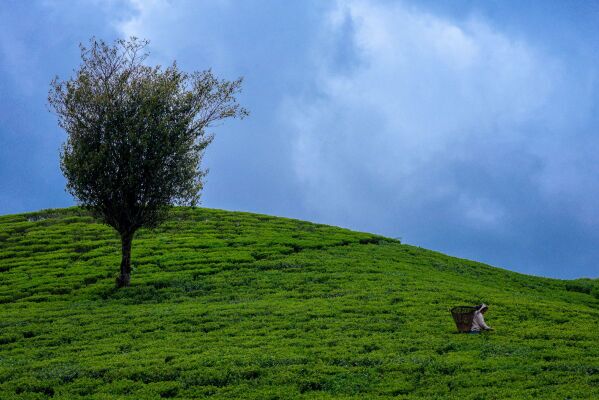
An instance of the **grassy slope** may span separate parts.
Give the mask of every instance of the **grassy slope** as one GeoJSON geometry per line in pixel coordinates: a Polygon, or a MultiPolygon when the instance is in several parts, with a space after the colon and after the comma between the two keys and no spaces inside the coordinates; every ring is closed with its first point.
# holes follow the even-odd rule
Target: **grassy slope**
{"type": "Polygon", "coordinates": [[[522,275],[406,245],[380,237],[317,224],[253,214],[203,209],[177,209],[167,224],[155,231],[141,231],[134,242],[132,287],[118,291],[113,289],[119,258],[119,244],[113,232],[74,208],[0,217],[0,398],[125,399],[165,398],[387,398],[458,398],[462,399],[523,398],[599,398],[599,302],[587,285],[522,275]],[[447,308],[453,305],[481,303],[491,304],[487,320],[497,331],[480,335],[457,334],[447,308]]]}

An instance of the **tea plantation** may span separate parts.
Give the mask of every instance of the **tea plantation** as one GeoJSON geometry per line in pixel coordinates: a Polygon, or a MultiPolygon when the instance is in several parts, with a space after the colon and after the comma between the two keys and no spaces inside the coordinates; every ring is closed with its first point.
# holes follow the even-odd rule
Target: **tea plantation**
{"type": "Polygon", "coordinates": [[[140,231],[134,240],[132,286],[119,290],[113,289],[120,261],[120,241],[111,229],[97,223],[78,207],[17,215],[0,216],[0,399],[200,399],[380,399],[385,398],[412,399],[599,399],[599,286],[596,280],[565,281],[528,276],[402,244],[393,239],[313,223],[254,214],[207,209],[175,208],[168,222],[155,231],[140,231]],[[453,305],[489,303],[486,320],[496,331],[478,335],[458,334],[448,310],[453,305]]]}

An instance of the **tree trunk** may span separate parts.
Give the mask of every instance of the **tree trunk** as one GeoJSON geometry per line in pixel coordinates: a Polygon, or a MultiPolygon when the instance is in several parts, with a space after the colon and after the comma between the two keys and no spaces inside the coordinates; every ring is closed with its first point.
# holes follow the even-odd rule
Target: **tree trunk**
{"type": "Polygon", "coordinates": [[[116,284],[117,288],[121,288],[127,286],[129,286],[130,282],[131,266],[131,249],[133,234],[129,233],[121,234],[122,250],[122,258],[120,270],[120,276],[116,280],[116,284]]]}

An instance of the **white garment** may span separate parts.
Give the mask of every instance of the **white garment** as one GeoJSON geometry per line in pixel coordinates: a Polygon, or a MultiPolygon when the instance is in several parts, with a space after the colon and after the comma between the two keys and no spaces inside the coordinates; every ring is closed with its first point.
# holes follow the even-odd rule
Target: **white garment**
{"type": "Polygon", "coordinates": [[[472,323],[471,331],[476,331],[487,330],[492,329],[485,323],[484,319],[483,314],[481,310],[487,307],[483,304],[480,309],[475,311],[472,323]]]}

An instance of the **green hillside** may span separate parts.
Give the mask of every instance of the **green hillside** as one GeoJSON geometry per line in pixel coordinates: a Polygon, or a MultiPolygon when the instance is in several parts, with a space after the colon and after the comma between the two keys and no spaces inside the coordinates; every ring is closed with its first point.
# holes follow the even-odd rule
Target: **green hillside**
{"type": "Polygon", "coordinates": [[[167,398],[340,399],[415,398],[498,399],[502,398],[583,399],[599,398],[599,293],[596,280],[564,281],[527,276],[411,246],[378,236],[300,221],[239,212],[182,208],[175,209],[168,223],[153,231],[140,231],[134,240],[132,287],[114,290],[120,257],[119,241],[111,229],[97,223],[76,207],[0,217],[0,399],[154,399],[167,398]],[[457,334],[448,310],[451,306],[481,302],[491,305],[485,319],[497,330],[479,335],[457,334]]]}

